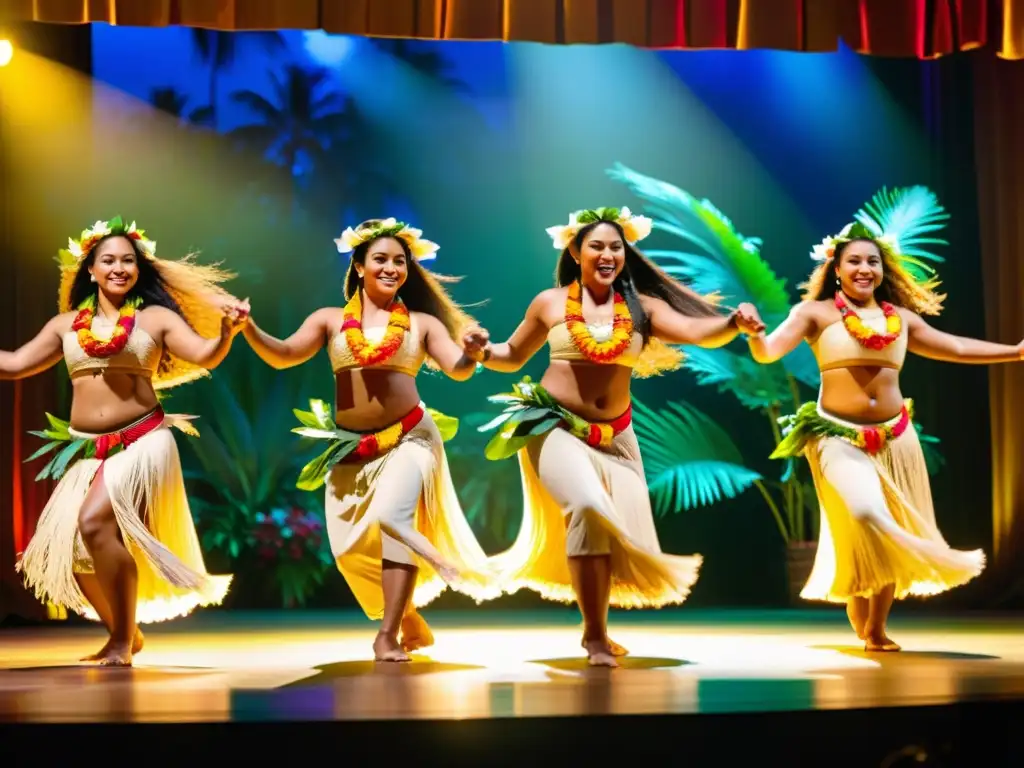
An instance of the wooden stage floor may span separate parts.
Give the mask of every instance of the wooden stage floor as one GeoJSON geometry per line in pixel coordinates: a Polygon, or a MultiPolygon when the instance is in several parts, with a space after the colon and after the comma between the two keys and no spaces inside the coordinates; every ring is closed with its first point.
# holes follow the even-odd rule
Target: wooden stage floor
{"type": "Polygon", "coordinates": [[[978,702],[1024,702],[1024,617],[899,615],[889,633],[905,647],[899,654],[865,654],[855,643],[841,611],[709,611],[682,609],[613,615],[612,636],[632,651],[619,670],[589,669],[582,660],[575,614],[571,611],[523,612],[499,611],[427,612],[438,642],[406,664],[376,664],[367,660],[375,625],[354,613],[287,612],[254,614],[207,611],[169,625],[148,628],[146,648],[131,670],[103,669],[73,661],[98,647],[104,639],[94,626],[66,625],[0,630],[0,724],[7,728],[35,723],[238,723],[416,721],[496,721],[583,716],[622,716],[760,714],[927,707],[978,702]]]}

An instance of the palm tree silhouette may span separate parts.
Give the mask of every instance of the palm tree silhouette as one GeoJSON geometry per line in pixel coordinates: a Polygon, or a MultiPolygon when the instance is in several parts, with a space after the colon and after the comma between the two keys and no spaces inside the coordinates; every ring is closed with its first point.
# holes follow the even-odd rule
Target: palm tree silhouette
{"type": "Polygon", "coordinates": [[[257,153],[272,164],[284,170],[291,178],[292,213],[297,215],[300,199],[310,210],[328,206],[328,210],[335,209],[337,201],[348,202],[354,197],[356,187],[361,186],[360,169],[366,169],[374,153],[370,151],[372,135],[350,99],[330,85],[330,72],[321,68],[308,69],[293,64],[271,77],[273,93],[268,96],[250,90],[237,91],[230,96],[232,100],[256,115],[256,121],[232,130],[229,135],[243,147],[257,153]]]}
{"type": "Polygon", "coordinates": [[[203,121],[216,128],[217,86],[220,75],[235,64],[245,46],[257,47],[272,55],[285,49],[285,39],[279,31],[256,31],[236,32],[196,28],[191,31],[194,49],[201,60],[210,67],[208,86],[208,102],[206,110],[202,112],[203,121]]]}
{"type": "Polygon", "coordinates": [[[469,90],[467,84],[453,74],[451,62],[437,51],[434,42],[386,38],[373,38],[369,40],[376,48],[408,66],[417,72],[457,92],[465,93],[469,90]]]}
{"type": "Polygon", "coordinates": [[[149,101],[155,109],[184,123],[204,124],[209,122],[211,118],[211,108],[207,106],[200,107],[190,112],[185,112],[189,100],[188,96],[172,87],[158,87],[151,90],[149,101]]]}

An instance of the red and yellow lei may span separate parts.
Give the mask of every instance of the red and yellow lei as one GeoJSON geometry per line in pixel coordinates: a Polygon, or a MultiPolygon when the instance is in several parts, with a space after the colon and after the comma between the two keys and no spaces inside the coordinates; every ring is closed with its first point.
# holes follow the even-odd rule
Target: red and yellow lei
{"type": "Polygon", "coordinates": [[[99,339],[91,332],[96,310],[96,301],[94,297],[82,304],[72,324],[72,330],[76,331],[78,342],[84,352],[91,357],[109,357],[120,353],[125,347],[135,326],[136,318],[136,310],[140,302],[138,299],[130,299],[123,304],[119,312],[119,316],[110,338],[106,340],[99,339]]]}
{"type": "Polygon", "coordinates": [[[578,281],[569,285],[564,318],[567,329],[576,347],[585,358],[594,363],[605,364],[614,363],[616,359],[628,349],[632,340],[633,324],[629,309],[624,299],[617,291],[614,295],[612,333],[611,338],[603,342],[596,341],[590,332],[583,317],[582,304],[582,286],[578,281]]]}
{"type": "Polygon", "coordinates": [[[883,349],[898,339],[902,329],[902,322],[898,310],[892,305],[887,302],[880,302],[880,306],[886,319],[886,333],[882,334],[877,332],[865,325],[855,311],[850,308],[839,292],[835,294],[835,305],[841,315],[843,323],[849,334],[863,346],[870,349],[877,350],[883,349]]]}
{"type": "Polygon", "coordinates": [[[395,299],[385,334],[379,344],[373,344],[367,341],[363,333],[361,319],[362,315],[361,292],[357,290],[344,309],[344,319],[342,330],[350,351],[357,362],[363,367],[370,367],[384,363],[396,354],[411,326],[408,310],[400,299],[395,299]]]}

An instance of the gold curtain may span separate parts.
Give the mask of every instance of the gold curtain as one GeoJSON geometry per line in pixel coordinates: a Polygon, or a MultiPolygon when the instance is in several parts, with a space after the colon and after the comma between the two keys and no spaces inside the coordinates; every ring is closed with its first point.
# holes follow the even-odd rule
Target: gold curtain
{"type": "MultiPolygon", "coordinates": [[[[978,190],[987,335],[994,340],[1012,342],[1024,336],[1024,164],[1024,103],[1019,95],[1024,92],[1024,70],[1017,64],[981,56],[975,63],[975,147],[978,172],[978,190]]],[[[1008,577],[1019,576],[1024,543],[1024,364],[994,365],[989,371],[993,472],[993,526],[995,567],[1008,577]]]]}
{"type": "Polygon", "coordinates": [[[557,44],[619,42],[653,48],[765,48],[800,51],[834,51],[840,40],[861,53],[929,58],[991,44],[1001,58],[1024,59],[1024,0],[2,0],[9,21],[35,21],[72,24],[98,22],[130,26],[182,25],[225,30],[291,29],[323,29],[331,33],[433,39],[531,41],[557,44]]]}

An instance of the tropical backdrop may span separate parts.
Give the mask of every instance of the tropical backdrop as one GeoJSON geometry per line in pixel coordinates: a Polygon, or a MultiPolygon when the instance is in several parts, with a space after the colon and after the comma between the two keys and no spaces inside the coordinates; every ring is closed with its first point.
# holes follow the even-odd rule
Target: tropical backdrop
{"type": "MultiPolygon", "coordinates": [[[[250,299],[260,326],[280,336],[292,332],[311,310],[340,302],[345,264],[331,242],[344,227],[370,217],[396,215],[442,245],[434,269],[463,278],[454,293],[497,338],[511,333],[533,295],[551,285],[556,254],[543,230],[580,207],[627,205],[656,221],[644,250],[672,274],[731,303],[752,301],[774,327],[798,300],[812,246],[859,215],[900,217],[926,268],[935,270],[956,295],[938,326],[964,333],[981,333],[979,265],[969,257],[977,238],[969,217],[945,200],[957,177],[931,149],[903,68],[843,51],[833,54],[650,52],[627,48],[363,40],[315,32],[227,33],[179,28],[143,29],[94,26],[93,149],[132,189],[97,188],[92,219],[120,214],[140,221],[166,258],[191,250],[238,273],[231,290],[250,299]]],[[[819,510],[803,465],[767,459],[782,436],[779,420],[817,393],[817,370],[806,346],[774,366],[756,366],[739,341],[722,350],[687,349],[685,370],[635,384],[635,417],[664,550],[704,555],[706,565],[690,604],[777,604],[789,601],[812,556],[819,510]]],[[[211,378],[170,392],[168,408],[198,415],[199,439],[181,438],[191,500],[212,570],[238,574],[230,605],[253,607],[353,605],[327,549],[321,494],[297,490],[294,480],[317,448],[290,433],[296,408],[331,396],[332,381],[325,355],[284,373],[267,369],[241,341],[211,378]]],[[[489,436],[477,430],[498,413],[486,396],[509,389],[511,378],[485,371],[462,385],[425,372],[419,385],[428,405],[459,418],[459,432],[447,445],[456,487],[473,528],[489,553],[509,546],[519,526],[521,499],[516,462],[490,462],[482,454],[489,436]]],[[[979,465],[969,446],[988,439],[973,410],[953,407],[935,386],[937,364],[914,361],[904,383],[917,404],[942,525],[956,545],[973,548],[988,540],[969,510],[979,465]]],[[[522,373],[541,374],[544,351],[522,373]]],[[[444,596],[442,605],[465,606],[461,597],[444,596]]]]}

